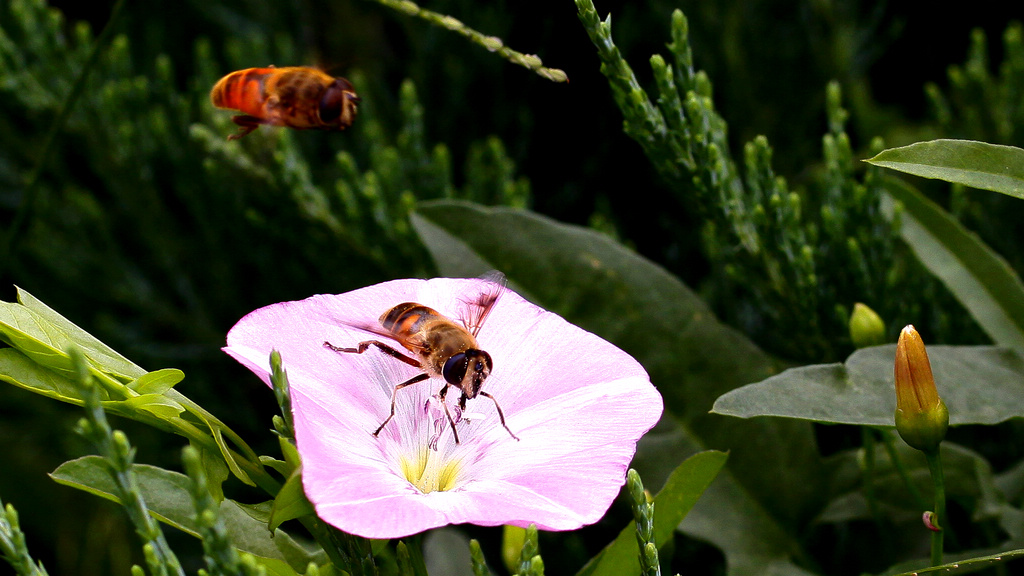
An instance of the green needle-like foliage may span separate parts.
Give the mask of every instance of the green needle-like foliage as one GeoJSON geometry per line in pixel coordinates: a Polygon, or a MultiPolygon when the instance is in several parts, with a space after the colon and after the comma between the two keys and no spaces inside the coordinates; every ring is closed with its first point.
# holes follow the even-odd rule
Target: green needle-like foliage
{"type": "MultiPolygon", "coordinates": [[[[16,0],[0,7],[0,181],[7,206],[17,204],[26,175],[42,160],[36,202],[5,273],[29,287],[62,286],[52,294],[38,292],[65,310],[80,309],[86,318],[113,304],[139,322],[111,329],[111,342],[144,361],[173,355],[185,369],[193,369],[197,350],[222,344],[224,328],[257,305],[330,291],[338,292],[394,277],[433,275],[433,266],[407,221],[416,199],[459,198],[490,204],[528,205],[530,184],[517,173],[499,138],[488,138],[469,147],[465,166],[453,166],[449,148],[428,141],[415,86],[407,80],[393,98],[356,71],[346,71],[363,100],[354,126],[346,132],[329,134],[264,128],[240,141],[225,140],[235,130],[228,111],[212,109],[207,93],[218,78],[259,58],[266,62],[304,62],[287,37],[265,38],[256,33],[234,37],[217,46],[201,37],[195,42],[191,67],[163,56],[149,62],[134,61],[132,43],[127,36],[115,36],[99,59],[47,158],[41,158],[42,135],[71,92],[71,79],[78,76],[96,39],[87,25],[76,25],[69,36],[60,14],[39,0],[16,0]],[[196,71],[185,86],[179,79],[182,67],[196,71]]],[[[106,321],[94,317],[88,324],[101,327],[106,321]]]]}
{"type": "MultiPolygon", "coordinates": [[[[925,85],[926,95],[939,128],[937,135],[946,138],[967,139],[1024,148],[1024,26],[1019,22],[1012,22],[1002,36],[1002,61],[994,68],[989,57],[989,40],[981,29],[973,30],[967,59],[963,64],[950,66],[947,75],[947,86],[944,90],[935,83],[925,85]]],[[[1016,270],[1024,269],[1024,263],[1019,248],[1024,240],[1024,220],[1014,199],[984,192],[975,192],[955,185],[949,203],[951,211],[968,227],[981,235],[983,239],[1007,259],[1016,270]]]]}
{"type": "Polygon", "coordinates": [[[223,522],[218,516],[220,508],[207,487],[207,482],[198,451],[191,447],[186,447],[183,451],[183,461],[190,480],[190,490],[196,513],[196,525],[202,541],[206,566],[205,574],[212,576],[265,576],[266,572],[265,568],[256,564],[251,557],[240,555],[232,545],[223,522]]]}
{"type": "Polygon", "coordinates": [[[37,563],[32,557],[29,552],[24,534],[21,529],[17,511],[10,503],[5,506],[0,499],[0,557],[10,565],[18,576],[48,576],[47,572],[41,563],[37,563]]]}
{"type": "Polygon", "coordinates": [[[100,392],[98,386],[94,383],[84,356],[74,348],[69,353],[75,366],[78,379],[85,392],[85,405],[86,417],[79,422],[79,432],[90,441],[104,459],[116,487],[116,495],[127,513],[143,543],[143,550],[150,573],[154,576],[185,575],[176,556],[169,546],[157,521],[152,517],[142,496],[137,478],[131,468],[134,461],[135,450],[129,443],[127,436],[121,430],[112,430],[100,402],[100,392]]]}
{"type": "Polygon", "coordinates": [[[624,131],[640,144],[651,163],[676,195],[680,206],[694,210],[704,218],[703,249],[716,271],[711,295],[722,316],[739,325],[773,351],[798,360],[834,360],[852,347],[850,341],[835,338],[846,333],[849,311],[856,301],[866,302],[886,318],[930,316],[937,319],[933,327],[962,335],[964,321],[949,321],[958,315],[936,312],[951,309],[949,296],[932,300],[935,310],[919,310],[921,300],[890,298],[886,294],[937,291],[935,282],[900,248],[898,220],[888,221],[882,213],[883,186],[876,168],[859,173],[851,143],[844,129],[848,113],[842,108],[839,84],[831,83],[826,91],[830,132],[823,137],[824,162],[808,189],[794,190],[772,167],[772,148],[762,135],[743,146],[743,171],[731,155],[726,120],[715,110],[711,83],[706,74],[695,69],[689,42],[687,18],[677,9],[672,16],[669,61],[657,54],[650,59],[655,87],[650,97],[612,41],[610,16],[601,22],[590,0],[576,0],[580,18],[598,51],[602,69],[624,118],[624,131]]]}

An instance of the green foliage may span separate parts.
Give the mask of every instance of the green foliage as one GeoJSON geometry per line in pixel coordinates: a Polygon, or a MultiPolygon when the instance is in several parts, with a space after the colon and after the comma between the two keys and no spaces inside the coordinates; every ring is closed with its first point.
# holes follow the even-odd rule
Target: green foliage
{"type": "MultiPolygon", "coordinates": [[[[972,31],[966,62],[949,67],[944,88],[935,82],[925,85],[925,92],[939,129],[924,139],[937,137],[973,140],[1008,146],[1024,147],[1024,30],[1020,22],[1011,22],[1005,29],[1002,39],[1002,61],[994,65],[989,54],[992,49],[985,33],[979,29],[972,31]]],[[[954,186],[947,204],[952,212],[965,226],[975,231],[1019,271],[1024,265],[1024,257],[1019,249],[1024,241],[1024,219],[1013,199],[954,186]]],[[[950,193],[944,188],[939,188],[940,198],[950,193]]],[[[979,186],[975,183],[965,182],[970,186],[979,186]]]]}
{"type": "MultiPolygon", "coordinates": [[[[154,320],[137,326],[143,333],[131,334],[121,325],[115,338],[146,357],[181,342],[214,344],[222,340],[223,327],[256,305],[297,295],[290,286],[315,285],[341,290],[399,275],[428,275],[432,272],[406,222],[414,198],[460,197],[488,203],[528,203],[529,184],[516,173],[499,139],[477,143],[466,164],[466,186],[456,186],[448,148],[427,143],[415,87],[406,81],[400,92],[399,111],[380,106],[389,100],[368,90],[371,83],[357,73],[350,75],[365,99],[355,126],[347,134],[311,135],[316,142],[331,140],[343,148],[325,162],[284,130],[265,129],[241,142],[226,142],[229,112],[212,110],[205,93],[222,73],[245,65],[241,55],[262,50],[254,36],[231,39],[224,50],[234,60],[218,65],[218,49],[202,38],[194,46],[196,75],[181,89],[175,64],[166,56],[147,63],[134,62],[129,38],[118,35],[100,58],[46,165],[60,168],[43,176],[25,236],[18,244],[12,271],[38,285],[67,285],[64,302],[94,302],[100,294],[115,294],[124,313],[154,320]],[[251,283],[253,271],[272,267],[277,274],[251,283]],[[381,118],[399,118],[394,132],[381,118]]],[[[17,184],[40,152],[36,138],[71,91],[70,79],[80,75],[94,39],[87,25],[77,26],[74,37],[66,37],[60,15],[36,0],[9,3],[0,19],[0,122],[6,122],[0,177],[17,184]]],[[[277,48],[285,60],[297,61],[294,47],[283,41],[277,48]]]]}
{"type": "MultiPolygon", "coordinates": [[[[682,206],[692,207],[705,217],[703,233],[704,251],[720,272],[712,295],[718,312],[729,322],[739,325],[772,351],[796,359],[831,359],[852,344],[834,337],[845,332],[850,308],[859,300],[873,306],[884,319],[906,318],[929,302],[912,303],[884,297],[886,293],[915,291],[930,280],[898,246],[898,227],[881,217],[883,186],[875,168],[857,176],[850,141],[843,128],[848,114],[841,106],[839,85],[830,84],[826,98],[830,131],[823,139],[824,165],[815,184],[803,192],[792,191],[772,167],[773,150],[762,135],[744,145],[744,174],[731,157],[726,122],[713,107],[711,79],[694,67],[687,20],[680,10],[672,13],[670,63],[657,54],[650,61],[658,96],[649,97],[612,41],[610,17],[601,23],[590,1],[577,0],[580,18],[596,47],[615,99],[624,117],[624,130],[641,145],[656,171],[668,182],[682,206]]],[[[924,315],[940,315],[926,309],[924,315]]]]}
{"type": "MultiPolygon", "coordinates": [[[[724,395],[715,402],[713,412],[746,418],[761,416],[780,416],[833,424],[850,424],[880,427],[893,426],[893,412],[896,407],[893,377],[893,345],[859,349],[842,363],[796,367],[760,382],[745,386],[724,395]]],[[[1024,376],[1024,357],[1016,350],[994,347],[928,346],[927,348],[940,395],[950,410],[950,425],[995,424],[1024,416],[1024,392],[1019,385],[1024,376]]]]}
{"type": "Polygon", "coordinates": [[[969,52],[965,64],[950,66],[948,72],[948,88],[946,93],[935,83],[927,83],[925,90],[942,132],[948,136],[966,138],[1004,144],[1024,144],[1024,30],[1020,22],[1012,22],[1007,26],[1003,35],[1003,61],[999,64],[997,76],[992,74],[987,36],[980,28],[971,33],[969,52]]]}
{"type": "Polygon", "coordinates": [[[924,177],[938,179],[980,189],[996,191],[1020,199],[1024,197],[1024,150],[1015,147],[994,145],[980,142],[942,139],[928,142],[920,142],[904,147],[886,150],[865,161],[877,166],[881,166],[924,177]]]}
{"type": "Polygon", "coordinates": [[[156,520],[152,518],[140,488],[140,483],[132,468],[135,453],[124,432],[110,428],[100,401],[100,389],[92,380],[91,370],[81,352],[72,347],[69,353],[76,375],[76,379],[84,392],[86,417],[79,422],[78,431],[90,441],[100,454],[100,462],[112,482],[114,496],[121,502],[141,539],[149,570],[155,576],[184,575],[180,562],[168,544],[156,520]]]}
{"type": "Polygon", "coordinates": [[[28,550],[25,536],[21,529],[18,514],[14,507],[9,504],[5,506],[0,500],[0,508],[3,512],[0,516],[0,549],[1,557],[14,569],[18,576],[49,576],[44,567],[33,559],[28,550]]]}
{"type": "MultiPolygon", "coordinates": [[[[655,518],[634,493],[640,527],[614,532],[628,511],[613,507],[608,521],[583,535],[522,533],[510,573],[575,570],[597,551],[582,573],[647,573],[715,546],[731,575],[835,573],[838,567],[876,572],[913,557],[926,538],[919,526],[928,468],[883,431],[865,431],[865,447],[826,445],[835,431],[805,421],[891,427],[891,362],[887,348],[867,348],[840,364],[782,368],[769,352],[794,360],[833,361],[851,349],[846,325],[852,304],[865,301],[895,328],[911,320],[940,342],[993,341],[1019,347],[1021,284],[1014,270],[1023,260],[1015,199],[955,190],[952,216],[920,193],[854,161],[861,153],[845,126],[880,125],[878,119],[848,118],[837,83],[821,91],[823,62],[833,58],[857,114],[878,110],[856,75],[873,43],[863,19],[844,6],[805,1],[802,30],[819,41],[814,71],[765,38],[794,31],[743,20],[785,3],[698,4],[686,16],[654,2],[615,13],[622,52],[646,49],[667,25],[667,56],[652,56],[649,72],[634,73],[588,0],[576,2],[611,89],[586,83],[594,58],[572,71],[572,107],[586,108],[587,124],[603,128],[615,112],[594,110],[613,99],[649,164],[624,164],[613,134],[550,121],[568,139],[553,164],[566,172],[589,165],[597,180],[545,185],[536,202],[596,225],[608,236],[531,214],[531,183],[516,167],[545,154],[528,138],[553,98],[549,83],[476,49],[480,44],[558,81],[565,73],[542,67],[539,57],[510,52],[495,34],[512,29],[507,7],[452,0],[440,6],[470,23],[404,2],[377,0],[399,12],[364,14],[345,3],[191,3],[157,21],[138,11],[113,22],[109,43],[37,0],[12,0],[0,6],[0,206],[14,250],[0,271],[104,338],[95,338],[26,292],[0,307],[0,379],[35,394],[113,414],[189,440],[188,475],[137,462],[124,436],[105,433],[109,456],[73,458],[52,473],[56,481],[124,505],[149,537],[153,518],[201,539],[209,573],[425,575],[419,537],[401,543],[371,542],[339,533],[316,519],[302,492],[284,371],[275,368],[273,380],[282,414],[273,421],[279,456],[261,456],[202,404],[249,408],[250,392],[216,355],[228,325],[256,306],[408,276],[469,275],[500,267],[522,293],[630,351],[643,363],[666,399],[666,419],[641,443],[634,465],[658,492],[655,518]],[[206,90],[224,73],[253,65],[339,62],[363,99],[355,124],[344,134],[323,134],[264,128],[235,143],[229,112],[210,108],[206,90]],[[693,273],[701,296],[656,264],[625,247],[642,241],[608,193],[589,202],[559,205],[566,197],[592,195],[595,181],[654,205],[643,226],[668,238],[658,258],[696,238],[679,224],[695,213],[708,274],[693,273]],[[756,86],[805,97],[816,90],[797,111],[764,115],[770,95],[756,86]],[[808,159],[808,127],[820,124],[822,100],[828,127],[820,159],[808,159]],[[647,188],[646,172],[658,174],[672,198],[647,188]],[[374,45],[372,56],[347,58],[352,42],[374,45]],[[786,133],[754,137],[766,117],[786,133]],[[185,21],[196,32],[185,41],[172,33],[185,21]],[[707,50],[706,40],[722,43],[724,57],[707,50]],[[750,141],[738,149],[729,132],[750,141]],[[310,29],[331,34],[310,42],[310,29]],[[869,545],[877,558],[861,561],[869,545]]],[[[937,378],[959,383],[943,393],[962,442],[943,447],[960,555],[971,559],[943,569],[951,574],[1021,556],[1020,549],[993,557],[991,546],[1024,546],[1019,454],[1021,358],[1006,349],[937,347],[932,352],[937,378]]],[[[991,74],[984,36],[976,32],[966,65],[951,67],[948,92],[928,87],[943,135],[1021,145],[1024,120],[1024,40],[1016,23],[1007,29],[999,74],[991,74]]],[[[4,555],[18,568],[28,559],[12,508],[0,524],[4,555]]],[[[18,484],[18,454],[46,454],[19,432],[7,444],[2,481],[18,484]]],[[[482,548],[495,545],[485,536],[471,547],[465,573],[487,574],[482,548]]],[[[32,402],[4,391],[0,419],[32,402]]],[[[140,557],[159,572],[164,544],[149,543],[140,557]]],[[[238,409],[238,426],[263,431],[265,420],[238,409]]],[[[979,169],[977,156],[960,156],[956,171],[979,169]]],[[[562,46],[577,35],[553,27],[549,35],[562,46]]],[[[53,428],[53,418],[34,418],[34,430],[53,428]]],[[[523,4],[521,11],[537,21],[542,9],[523,4]]],[[[921,573],[920,563],[891,566],[921,573]]]]}
{"type": "Polygon", "coordinates": [[[795,570],[790,558],[800,547],[797,531],[788,531],[813,515],[820,503],[822,465],[811,428],[803,423],[765,420],[737,422],[708,415],[716,397],[745,383],[762,379],[778,371],[773,360],[745,337],[717,320],[698,296],[663,269],[596,232],[556,222],[528,212],[499,207],[488,208],[457,202],[422,203],[413,222],[444,275],[473,275],[490,268],[502,269],[517,289],[576,324],[598,333],[638,358],[665,399],[667,413],[659,430],[649,435],[649,453],[641,449],[635,465],[646,477],[666,478],[682,459],[712,446],[730,446],[730,463],[680,526],[686,533],[723,548],[730,564],[750,569],[770,561],[795,570]],[[803,480],[799,483],[787,482],[788,475],[798,473],[803,480]],[[735,532],[742,525],[742,537],[735,532]]]}
{"type": "MultiPolygon", "coordinates": [[[[655,547],[654,557],[656,558],[658,542],[664,543],[695,504],[697,497],[705,491],[724,465],[728,455],[723,453],[708,451],[693,456],[686,460],[673,472],[653,500],[648,502],[639,476],[634,470],[630,470],[631,492],[637,486],[640,495],[644,495],[641,502],[637,504],[638,495],[631,496],[635,509],[639,507],[640,518],[634,513],[635,527],[625,527],[615,540],[607,546],[580,571],[578,576],[617,575],[635,575],[653,573],[642,569],[644,561],[639,545],[655,547]],[[655,507],[661,512],[657,515],[652,514],[655,507]],[[640,562],[635,561],[641,555],[640,562]]],[[[657,562],[650,562],[647,567],[650,571],[659,569],[657,562]]]]}

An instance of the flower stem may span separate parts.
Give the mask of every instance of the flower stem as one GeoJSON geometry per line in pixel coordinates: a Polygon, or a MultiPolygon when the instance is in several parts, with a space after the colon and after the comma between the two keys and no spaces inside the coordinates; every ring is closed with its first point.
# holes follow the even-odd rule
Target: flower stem
{"type": "Polygon", "coordinates": [[[939,531],[933,532],[931,538],[931,566],[939,566],[942,562],[944,533],[946,521],[946,502],[944,480],[939,449],[925,453],[929,467],[933,484],[935,524],[940,527],[939,531]]]}
{"type": "Polygon", "coordinates": [[[926,501],[910,477],[909,473],[904,462],[900,457],[895,447],[894,436],[890,431],[883,431],[881,434],[883,442],[892,465],[903,482],[914,501],[916,508],[922,508],[926,507],[926,501]]]}

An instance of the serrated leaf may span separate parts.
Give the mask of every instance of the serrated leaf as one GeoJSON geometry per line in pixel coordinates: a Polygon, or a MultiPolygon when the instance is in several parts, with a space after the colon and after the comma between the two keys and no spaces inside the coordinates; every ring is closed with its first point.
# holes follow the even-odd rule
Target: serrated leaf
{"type": "MultiPolygon", "coordinates": [[[[713,413],[748,418],[759,416],[775,416],[820,422],[893,427],[896,403],[893,372],[895,344],[857,350],[844,363],[806,366],[791,369],[758,383],[748,385],[725,394],[714,403],[713,413]]],[[[936,346],[928,346],[928,353],[938,391],[949,409],[950,425],[993,424],[1024,416],[1024,353],[1011,349],[988,346],[936,346]]]]}
{"type": "MultiPolygon", "coordinates": [[[[219,512],[233,544],[237,549],[262,558],[284,561],[295,570],[304,572],[309,562],[326,563],[328,559],[321,549],[311,550],[304,547],[287,533],[279,529],[271,533],[266,526],[266,514],[262,521],[254,517],[239,503],[226,499],[221,502],[219,512]]],[[[152,515],[160,521],[198,537],[194,519],[195,512],[189,490],[189,479],[183,474],[148,465],[134,464],[132,470],[139,482],[140,491],[152,515]]],[[[63,463],[50,475],[58,483],[80,489],[109,500],[119,503],[113,482],[104,459],[97,456],[86,456],[63,463]]]]}
{"type": "Polygon", "coordinates": [[[704,497],[680,528],[687,533],[700,536],[730,533],[737,526],[756,526],[779,536],[766,542],[754,536],[726,550],[730,575],[761,574],[756,563],[735,560],[748,551],[778,562],[780,569],[800,573],[788,559],[799,554],[799,535],[785,532],[823,505],[821,464],[811,429],[807,423],[763,420],[738,421],[707,414],[717,397],[732,389],[777,373],[774,361],[741,334],[719,322],[697,295],[663,269],[595,231],[559,223],[524,210],[487,208],[462,201],[421,202],[411,221],[444,276],[476,276],[494,267],[503,271],[518,292],[571,321],[606,338],[639,359],[666,400],[665,422],[675,420],[692,435],[681,449],[670,453],[679,460],[710,447],[730,449],[729,465],[712,486],[729,486],[721,496],[732,500],[720,503],[704,497]],[[718,514],[724,506],[732,516],[718,514]]]}
{"type": "MultiPolygon", "coordinates": [[[[940,207],[927,199],[916,189],[898,180],[887,180],[886,187],[893,198],[901,203],[904,209],[900,216],[902,224],[900,233],[922,263],[943,282],[996,344],[1024,349],[1024,284],[1016,273],[1003,259],[940,207]]],[[[889,202],[883,205],[887,214],[892,215],[893,209],[889,202]]]]}
{"type": "MultiPolygon", "coordinates": [[[[659,546],[670,540],[672,534],[726,463],[728,455],[718,451],[705,451],[692,456],[677,467],[654,499],[655,518],[654,525],[654,537],[659,546]]],[[[631,523],[621,531],[617,538],[582,568],[577,576],[624,576],[639,575],[638,547],[635,524],[631,523]]]]}
{"type": "Polygon", "coordinates": [[[923,177],[957,183],[976,188],[998,192],[1018,198],[1024,198],[1024,150],[1019,148],[966,140],[942,139],[912,144],[907,146],[885,150],[865,162],[923,177]]]}

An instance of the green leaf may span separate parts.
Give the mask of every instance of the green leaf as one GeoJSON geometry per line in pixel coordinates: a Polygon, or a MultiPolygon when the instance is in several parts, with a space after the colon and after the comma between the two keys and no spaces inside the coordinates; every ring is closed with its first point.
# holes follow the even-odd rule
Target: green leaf
{"type": "Polygon", "coordinates": [[[81,350],[93,367],[102,372],[113,375],[125,382],[142,376],[147,372],[135,365],[88,333],[39,301],[26,291],[18,289],[18,303],[0,302],[0,338],[44,366],[70,374],[71,366],[65,351],[74,346],[81,350]]]}
{"type": "Polygon", "coordinates": [[[78,346],[88,358],[92,359],[98,367],[109,373],[120,375],[126,378],[138,378],[147,372],[126,358],[40,301],[23,289],[17,287],[17,299],[20,304],[62,331],[64,335],[78,346]]]}
{"type": "MultiPolygon", "coordinates": [[[[731,575],[761,574],[756,562],[737,561],[733,554],[746,554],[745,545],[796,574],[800,572],[787,559],[799,554],[799,535],[785,531],[815,513],[824,502],[820,459],[809,423],[766,420],[737,421],[708,413],[717,397],[744,384],[759,381],[779,372],[774,361],[741,334],[718,321],[700,298],[668,272],[593,230],[561,224],[524,210],[487,208],[461,201],[421,202],[411,221],[445,276],[475,276],[493,268],[503,271],[521,294],[619,346],[643,364],[666,401],[667,412],[657,430],[678,423],[681,442],[652,460],[675,454],[673,466],[693,454],[711,447],[730,450],[729,464],[709,492],[725,486],[722,503],[702,498],[680,529],[705,540],[718,534],[733,534],[740,525],[779,535],[766,543],[752,537],[726,551],[731,575]],[[720,515],[720,508],[728,508],[732,516],[720,515]]],[[[634,465],[643,475],[648,467],[638,455],[634,465]]],[[[646,476],[648,485],[657,487],[664,477],[646,476]]],[[[729,544],[724,538],[714,543],[729,544]]]]}
{"type": "MultiPolygon", "coordinates": [[[[654,535],[656,542],[662,545],[669,541],[676,528],[715,478],[726,462],[728,455],[717,451],[705,451],[692,456],[679,465],[654,499],[655,515],[654,535]]],[[[583,567],[577,576],[627,576],[640,574],[640,566],[637,560],[638,550],[635,525],[631,523],[621,531],[617,538],[583,567]]]]}
{"type": "Polygon", "coordinates": [[[230,471],[225,461],[219,451],[208,448],[197,442],[191,442],[190,445],[197,451],[200,456],[200,461],[206,480],[206,484],[212,498],[218,503],[224,500],[223,483],[230,477],[230,471]]]}
{"type": "MultiPolygon", "coordinates": [[[[255,518],[251,507],[229,500],[222,500],[219,515],[224,522],[233,544],[239,550],[263,558],[284,561],[295,571],[304,572],[310,560],[324,565],[328,560],[322,550],[308,549],[285,532],[279,529],[272,532],[267,529],[268,512],[264,512],[261,518],[255,518]]],[[[131,468],[138,479],[141,493],[152,515],[159,520],[198,538],[194,520],[195,511],[189,491],[189,479],[183,474],[148,465],[134,464],[131,468]]],[[[104,459],[97,456],[86,456],[63,463],[50,475],[58,483],[80,489],[117,503],[112,479],[104,459]]]]}
{"type": "Polygon", "coordinates": [[[309,515],[315,515],[314,507],[305,495],[302,484],[301,470],[296,468],[275,497],[269,521],[269,530],[275,530],[282,522],[309,515]]]}
{"type": "Polygon", "coordinates": [[[942,139],[912,144],[908,146],[885,150],[865,162],[927,178],[942,180],[981,189],[993,191],[1024,199],[1024,150],[1019,148],[966,140],[942,139]]]}
{"type": "MultiPolygon", "coordinates": [[[[1003,258],[994,252],[973,233],[965,229],[950,215],[909,185],[894,179],[889,179],[886,184],[889,194],[903,205],[901,235],[923,264],[942,281],[971,314],[985,332],[996,344],[1024,349],[1024,283],[1003,258]]],[[[885,208],[890,217],[893,213],[893,205],[886,203],[885,208]]]]}
{"type": "Polygon", "coordinates": [[[78,383],[71,378],[45,368],[26,356],[21,352],[13,348],[2,348],[0,352],[0,379],[14,385],[55,400],[82,405],[83,401],[78,383]]]}
{"type": "Polygon", "coordinates": [[[131,382],[128,386],[140,394],[162,394],[183,380],[185,376],[181,370],[175,369],[162,369],[151,372],[149,372],[131,382]]]}
{"type": "MultiPolygon", "coordinates": [[[[740,417],[775,416],[830,423],[894,427],[895,394],[893,370],[896,345],[886,345],[857,350],[843,363],[797,367],[758,383],[748,385],[723,395],[714,404],[713,413],[740,417]]],[[[988,346],[936,346],[928,346],[928,353],[938,391],[949,409],[950,425],[993,424],[1024,415],[1024,353],[1011,349],[988,346]]]]}
{"type": "Polygon", "coordinates": [[[183,407],[173,400],[160,394],[146,394],[119,401],[104,402],[104,407],[124,407],[124,411],[129,413],[139,411],[146,412],[162,420],[169,420],[177,417],[186,410],[183,407]]]}

